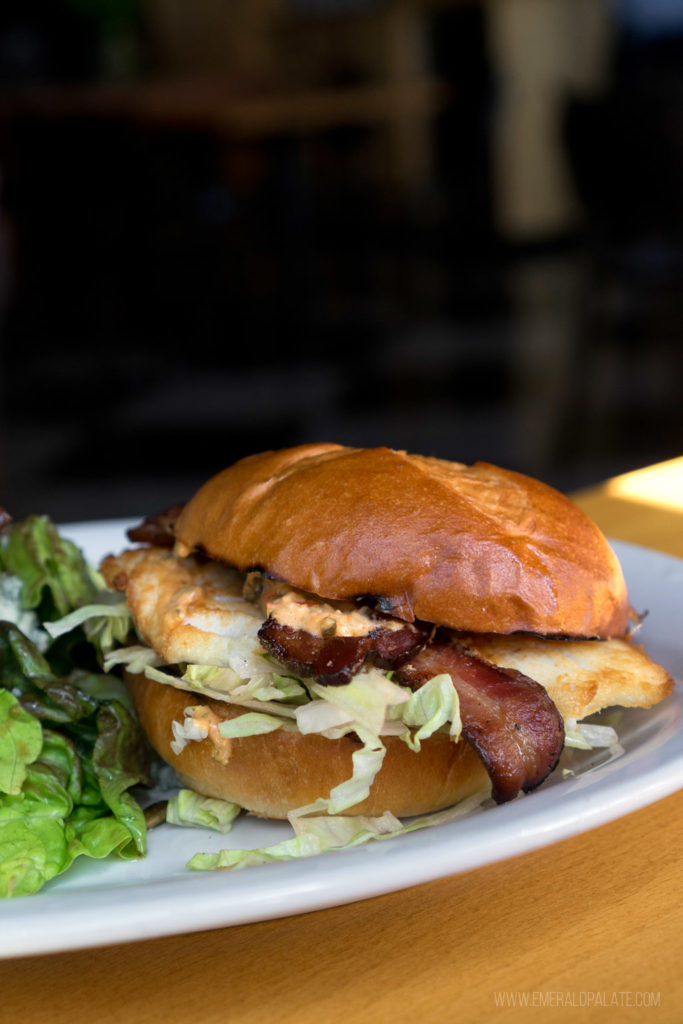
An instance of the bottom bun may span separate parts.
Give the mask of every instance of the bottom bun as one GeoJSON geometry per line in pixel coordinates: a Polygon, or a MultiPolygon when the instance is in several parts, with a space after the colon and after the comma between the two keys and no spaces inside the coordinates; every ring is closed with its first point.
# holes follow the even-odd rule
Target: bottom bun
{"type": "MultiPolygon", "coordinates": [[[[156,752],[175,769],[183,784],[204,795],[234,802],[256,815],[271,818],[285,818],[290,811],[328,795],[332,789],[352,776],[352,754],[361,746],[351,735],[335,740],[283,730],[236,739],[223,739],[213,727],[206,739],[189,741],[178,755],[171,749],[173,721],[183,722],[185,707],[201,706],[207,710],[207,719],[215,723],[245,713],[235,706],[150,681],[143,675],[125,675],[141,724],[156,752]]],[[[388,810],[398,817],[412,816],[446,808],[489,785],[487,771],[473,748],[463,739],[456,743],[440,732],[422,742],[419,754],[396,736],[382,737],[387,751],[381,768],[375,778],[368,797],[343,814],[378,816],[388,810]]]]}

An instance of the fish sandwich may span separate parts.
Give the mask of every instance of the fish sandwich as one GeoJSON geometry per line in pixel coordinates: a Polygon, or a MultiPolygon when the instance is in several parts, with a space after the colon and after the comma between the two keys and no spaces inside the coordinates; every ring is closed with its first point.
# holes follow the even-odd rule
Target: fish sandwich
{"type": "Polygon", "coordinates": [[[106,558],[101,567],[109,587],[124,592],[137,637],[110,657],[124,667],[138,715],[153,747],[193,791],[234,802],[257,815],[276,818],[315,813],[399,817],[427,814],[482,792],[501,804],[535,788],[553,771],[565,745],[588,747],[614,742],[614,732],[583,721],[607,706],[649,707],[670,694],[673,680],[633,641],[634,618],[619,562],[599,528],[570,500],[537,480],[481,462],[472,466],[380,448],[359,449],[330,444],[311,444],[245,458],[215,476],[184,506],[150,519],[129,534],[138,546],[106,558]]]}

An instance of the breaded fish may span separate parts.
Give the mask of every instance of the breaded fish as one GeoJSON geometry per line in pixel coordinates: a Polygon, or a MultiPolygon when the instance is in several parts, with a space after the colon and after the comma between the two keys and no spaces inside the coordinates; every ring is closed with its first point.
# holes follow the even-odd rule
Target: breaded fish
{"type": "Polygon", "coordinates": [[[125,591],[127,602],[142,637],[167,664],[185,663],[227,666],[226,638],[255,636],[263,620],[260,609],[242,598],[242,578],[240,574],[215,562],[201,562],[193,557],[179,558],[166,548],[142,548],[123,552],[120,556],[110,556],[102,562],[101,570],[108,585],[115,589],[125,591]]]}
{"type": "MultiPolygon", "coordinates": [[[[118,556],[108,556],[101,568],[109,587],[123,591],[142,637],[167,664],[184,663],[228,666],[227,638],[256,637],[265,617],[258,605],[243,599],[243,575],[214,561],[205,562],[193,557],[179,558],[168,549],[152,547],[126,551],[118,556]]],[[[670,693],[674,684],[665,670],[651,661],[639,646],[625,639],[595,640],[557,640],[525,634],[502,635],[470,634],[464,639],[474,655],[499,667],[513,669],[543,685],[564,719],[581,719],[601,708],[612,705],[649,707],[670,693]]]]}

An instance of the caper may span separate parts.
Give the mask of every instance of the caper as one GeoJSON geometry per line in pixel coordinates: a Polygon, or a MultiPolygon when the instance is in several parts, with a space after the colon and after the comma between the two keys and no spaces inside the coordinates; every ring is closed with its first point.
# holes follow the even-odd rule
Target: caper
{"type": "Polygon", "coordinates": [[[263,591],[265,581],[263,575],[255,570],[246,574],[243,586],[243,598],[252,603],[257,603],[259,600],[263,591]]]}

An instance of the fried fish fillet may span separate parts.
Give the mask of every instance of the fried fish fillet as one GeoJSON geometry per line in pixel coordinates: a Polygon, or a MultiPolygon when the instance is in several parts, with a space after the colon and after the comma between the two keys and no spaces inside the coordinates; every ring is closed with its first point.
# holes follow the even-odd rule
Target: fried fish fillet
{"type": "Polygon", "coordinates": [[[574,640],[552,639],[520,634],[511,636],[491,635],[469,635],[466,643],[479,657],[500,667],[512,668],[535,680],[545,688],[565,719],[582,719],[606,706],[628,706],[649,707],[670,694],[673,688],[673,680],[662,667],[653,663],[641,647],[627,639],[591,640],[574,640]]]}
{"type": "Polygon", "coordinates": [[[224,666],[228,664],[226,639],[256,635],[263,619],[260,609],[242,598],[242,575],[215,562],[202,562],[192,557],[180,558],[164,547],[124,551],[120,556],[110,556],[102,562],[101,570],[109,587],[125,592],[127,603],[142,638],[168,664],[184,663],[224,666]]]}
{"type": "MultiPolygon", "coordinates": [[[[205,562],[193,557],[179,558],[167,549],[153,547],[130,550],[104,560],[101,569],[109,586],[126,592],[126,599],[142,637],[167,664],[182,663],[228,666],[228,638],[255,637],[265,618],[260,608],[242,597],[243,577],[239,573],[213,561],[205,562]]],[[[464,639],[474,655],[501,668],[514,669],[544,686],[564,719],[581,719],[606,706],[651,706],[670,693],[674,684],[666,671],[652,662],[642,649],[628,639],[590,640],[571,640],[543,638],[527,634],[470,634],[464,639]]]]}

